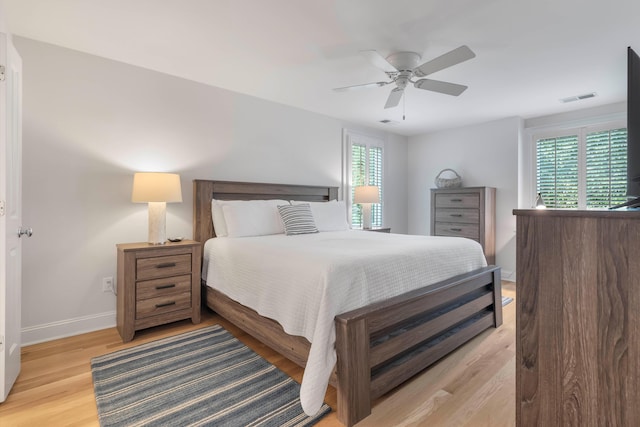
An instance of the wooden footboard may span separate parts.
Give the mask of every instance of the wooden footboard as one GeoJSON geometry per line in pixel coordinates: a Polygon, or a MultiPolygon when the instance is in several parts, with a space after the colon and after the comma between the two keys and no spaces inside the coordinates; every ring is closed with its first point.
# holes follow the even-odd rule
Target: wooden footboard
{"type": "Polygon", "coordinates": [[[338,315],[336,319],[336,334],[338,397],[338,417],[345,425],[351,426],[370,414],[372,401],[408,379],[454,350],[491,326],[496,327],[502,325],[501,283],[500,268],[491,266],[463,275],[366,307],[338,315]]]}
{"type": "MultiPolygon", "coordinates": [[[[338,419],[349,427],[370,414],[372,401],[426,368],[491,326],[496,327],[502,325],[501,280],[499,267],[490,266],[431,285],[376,304],[338,315],[335,320],[337,336],[336,340],[337,366],[330,382],[338,389],[338,419]]],[[[263,317],[212,288],[206,287],[207,305],[219,314],[253,336],[301,366],[305,367],[310,345],[303,337],[287,335],[277,322],[263,317]]]]}

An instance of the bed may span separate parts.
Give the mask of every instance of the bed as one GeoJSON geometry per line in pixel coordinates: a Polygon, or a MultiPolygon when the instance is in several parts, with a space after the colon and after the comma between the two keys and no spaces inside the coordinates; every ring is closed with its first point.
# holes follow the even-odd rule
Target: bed
{"type": "MultiPolygon", "coordinates": [[[[433,283],[417,284],[416,288],[399,295],[336,314],[334,321],[336,363],[328,382],[337,388],[338,419],[350,427],[370,414],[372,401],[413,376],[488,328],[502,325],[500,270],[494,266],[483,266],[433,283]]],[[[317,202],[337,199],[337,187],[329,187],[194,180],[194,239],[203,243],[216,236],[212,221],[211,200],[266,200],[275,199],[317,202]]],[[[302,367],[307,366],[312,348],[309,339],[303,336],[287,334],[281,324],[239,303],[222,291],[204,285],[207,306],[302,367]]],[[[361,239],[367,234],[379,234],[352,231],[361,239]]]]}

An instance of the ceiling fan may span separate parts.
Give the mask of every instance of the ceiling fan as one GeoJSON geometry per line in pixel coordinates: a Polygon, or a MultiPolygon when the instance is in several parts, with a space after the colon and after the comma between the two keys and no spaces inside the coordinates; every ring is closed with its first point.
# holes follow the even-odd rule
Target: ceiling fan
{"type": "Polygon", "coordinates": [[[394,107],[398,105],[404,93],[406,87],[410,82],[418,89],[428,90],[454,96],[458,96],[466,90],[467,86],[425,78],[421,78],[473,58],[477,56],[468,46],[464,45],[418,66],[421,56],[414,52],[400,52],[384,57],[374,50],[368,50],[359,52],[364,56],[375,66],[384,71],[391,80],[343,87],[333,89],[337,91],[344,91],[372,87],[380,87],[393,83],[397,86],[390,93],[385,105],[385,109],[394,107]],[[419,80],[412,80],[415,76],[419,80]]]}

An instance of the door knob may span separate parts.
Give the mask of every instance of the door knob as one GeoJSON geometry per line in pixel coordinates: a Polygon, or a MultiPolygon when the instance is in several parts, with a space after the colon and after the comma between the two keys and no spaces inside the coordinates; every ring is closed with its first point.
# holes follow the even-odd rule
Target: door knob
{"type": "Polygon", "coordinates": [[[31,237],[33,233],[33,232],[32,228],[28,228],[20,227],[18,230],[18,237],[23,237],[21,236],[26,235],[27,237],[31,237]]]}

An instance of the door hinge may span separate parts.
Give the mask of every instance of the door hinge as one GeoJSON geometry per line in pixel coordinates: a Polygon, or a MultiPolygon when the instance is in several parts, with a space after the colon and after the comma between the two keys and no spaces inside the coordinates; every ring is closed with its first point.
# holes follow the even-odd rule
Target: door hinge
{"type": "Polygon", "coordinates": [[[0,200],[0,217],[5,215],[5,202],[4,200],[0,200]]]}
{"type": "Polygon", "coordinates": [[[0,66],[0,81],[4,81],[5,79],[5,66],[1,65],[0,66]]]}

